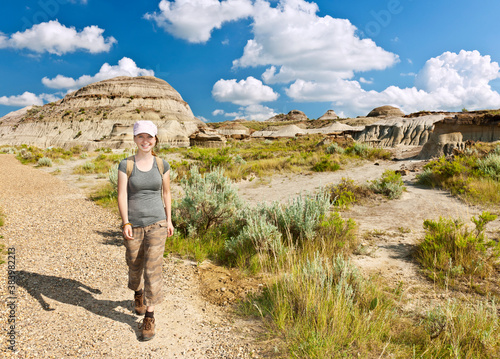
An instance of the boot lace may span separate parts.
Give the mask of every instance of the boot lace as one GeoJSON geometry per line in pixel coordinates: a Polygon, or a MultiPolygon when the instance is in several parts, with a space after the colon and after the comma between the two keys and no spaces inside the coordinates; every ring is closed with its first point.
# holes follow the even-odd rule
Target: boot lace
{"type": "Polygon", "coordinates": [[[144,317],[143,321],[139,323],[138,328],[141,329],[147,330],[151,330],[152,326],[153,318],[145,317],[144,317]]]}

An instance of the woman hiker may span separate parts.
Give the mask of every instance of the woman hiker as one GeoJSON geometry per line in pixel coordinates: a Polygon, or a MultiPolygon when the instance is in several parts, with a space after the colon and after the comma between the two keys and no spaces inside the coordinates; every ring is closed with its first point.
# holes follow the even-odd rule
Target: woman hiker
{"type": "Polygon", "coordinates": [[[162,270],[163,256],[166,238],[172,235],[174,230],[171,217],[170,167],[167,162],[154,155],[153,149],[158,142],[156,125],[150,121],[137,121],[133,126],[134,141],[138,148],[136,155],[121,161],[118,168],[118,206],[122,221],[122,230],[126,251],[126,260],[129,270],[128,288],[135,291],[134,300],[136,313],[145,316],[139,327],[142,332],[141,340],[146,341],[152,339],[155,334],[154,308],[163,300],[162,287],[162,270]]]}

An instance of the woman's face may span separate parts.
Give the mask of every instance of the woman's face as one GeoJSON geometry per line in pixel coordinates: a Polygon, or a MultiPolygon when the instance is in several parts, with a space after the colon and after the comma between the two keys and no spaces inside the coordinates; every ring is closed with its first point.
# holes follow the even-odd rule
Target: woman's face
{"type": "Polygon", "coordinates": [[[135,136],[134,137],[134,141],[138,147],[140,151],[144,152],[148,152],[152,151],[156,143],[156,138],[148,134],[144,133],[141,133],[135,136]]]}

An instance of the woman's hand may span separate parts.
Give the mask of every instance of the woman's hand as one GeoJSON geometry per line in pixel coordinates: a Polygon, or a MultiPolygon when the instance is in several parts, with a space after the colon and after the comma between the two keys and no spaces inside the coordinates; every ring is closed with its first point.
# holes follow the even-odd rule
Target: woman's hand
{"type": "Polygon", "coordinates": [[[168,220],[167,223],[167,236],[169,237],[173,235],[174,231],[174,227],[171,220],[168,220]]]}
{"type": "Polygon", "coordinates": [[[126,224],[123,228],[122,232],[123,236],[126,240],[131,240],[135,239],[133,237],[132,225],[130,224],[126,224]]]}

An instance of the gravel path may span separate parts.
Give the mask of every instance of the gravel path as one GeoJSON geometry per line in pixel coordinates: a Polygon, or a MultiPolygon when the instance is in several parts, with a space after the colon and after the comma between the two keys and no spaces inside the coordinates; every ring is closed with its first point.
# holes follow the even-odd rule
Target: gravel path
{"type": "Polygon", "coordinates": [[[167,299],[156,308],[157,335],[151,342],[139,342],[137,324],[141,318],[132,313],[132,292],[126,288],[127,270],[118,219],[115,215],[86,199],[81,190],[71,187],[56,177],[28,166],[23,166],[11,155],[0,155],[0,207],[6,215],[6,223],[0,230],[0,242],[15,250],[15,265],[17,284],[13,292],[9,293],[7,254],[2,256],[6,263],[0,265],[0,357],[39,358],[244,358],[261,357],[249,338],[252,324],[230,316],[225,309],[211,305],[200,297],[199,292],[196,265],[168,257],[164,262],[164,277],[167,299]],[[14,325],[14,350],[9,349],[10,325],[14,325]]]}

